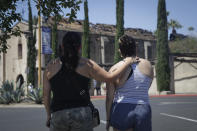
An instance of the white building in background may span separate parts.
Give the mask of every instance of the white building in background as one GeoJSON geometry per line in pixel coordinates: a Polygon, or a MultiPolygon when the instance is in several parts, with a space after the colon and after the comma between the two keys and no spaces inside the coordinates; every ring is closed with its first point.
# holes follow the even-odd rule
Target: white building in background
{"type": "MultiPolygon", "coordinates": [[[[14,29],[17,25],[23,33],[19,37],[12,36],[7,42],[9,48],[8,49],[6,54],[0,53],[0,87],[2,82],[7,80],[14,82],[15,84],[17,80],[21,79],[22,82],[27,82],[27,75],[28,71],[27,64],[27,55],[28,47],[27,49],[28,26],[28,22],[19,22],[13,27],[14,29]]],[[[91,24],[90,29],[90,58],[97,62],[99,64],[107,65],[113,64],[114,52],[115,26],[111,25],[101,24],[91,24]]],[[[138,52],[141,56],[139,57],[144,57],[144,54],[148,58],[152,56],[154,57],[155,51],[154,53],[155,45],[155,39],[151,32],[146,31],[141,29],[125,29],[127,34],[134,37],[139,44],[138,52]],[[149,45],[150,47],[150,53],[154,54],[149,56],[149,45]]],[[[69,23],[67,19],[63,19],[63,20],[59,22],[58,29],[58,45],[61,44],[62,39],[65,34],[69,31],[78,32],[82,38],[83,32],[83,21],[77,20],[73,23],[69,23]]],[[[50,59],[50,55],[45,55],[41,54],[41,63],[42,69],[41,78],[43,75],[43,71],[45,67],[45,63],[46,65],[50,59]]],[[[49,19],[48,21],[42,21],[42,26],[48,27],[53,24],[53,20],[49,19]]],[[[36,68],[38,68],[38,57],[37,55],[36,68]]],[[[37,39],[36,48],[38,50],[38,41],[37,39]]],[[[37,30],[37,34],[36,38],[38,39],[38,29],[37,30]]],[[[36,81],[35,86],[38,86],[36,81]]],[[[40,33],[44,36],[43,32],[40,33]]],[[[49,43],[48,41],[44,43],[49,43]]],[[[35,80],[37,81],[37,76],[35,80]]]]}
{"type": "MultiPolygon", "coordinates": [[[[21,82],[26,84],[27,80],[27,75],[28,71],[27,64],[27,55],[28,49],[27,45],[28,31],[28,23],[23,21],[24,22],[19,22],[13,27],[14,29],[17,25],[19,27],[21,31],[22,31],[21,36],[11,36],[11,38],[7,40],[8,50],[7,48],[7,53],[0,53],[0,88],[2,84],[2,82],[7,80],[16,84],[16,82],[20,79],[21,82]]],[[[36,42],[36,49],[38,48],[38,44],[36,42]]],[[[38,66],[38,62],[36,62],[36,69],[38,66]]],[[[38,30],[36,31],[38,32],[38,30]]],[[[38,35],[38,33],[36,34],[38,35]]],[[[37,84],[36,82],[35,84],[37,84]]]]}
{"type": "MultiPolygon", "coordinates": [[[[3,81],[8,80],[13,82],[16,83],[16,81],[20,79],[22,83],[23,82],[26,82],[27,78],[27,39],[24,33],[22,33],[21,36],[16,37],[14,36],[7,40],[8,50],[7,48],[7,53],[3,54],[4,53],[1,53],[0,64],[0,85],[1,85],[3,81]]],[[[26,32],[28,29],[28,23],[24,22],[19,22],[13,27],[18,26],[19,26],[22,32],[26,32]]]]}
{"type": "MultiPolygon", "coordinates": [[[[28,50],[27,45],[27,41],[28,23],[24,22],[19,22],[13,27],[19,26],[22,32],[21,36],[16,37],[12,36],[7,42],[9,48],[6,54],[0,53],[0,88],[3,81],[7,80],[15,82],[20,79],[26,83],[28,70],[27,67],[27,52],[28,50]]],[[[90,29],[90,58],[99,64],[108,65],[113,64],[114,52],[115,25],[97,24],[91,24],[90,29]]],[[[174,72],[174,82],[175,80],[174,87],[175,93],[197,93],[196,83],[197,77],[197,70],[196,63],[185,63],[179,64],[181,63],[175,61],[174,64],[175,67],[174,72]]],[[[156,42],[155,38],[152,33],[142,29],[127,28],[125,31],[126,34],[133,37],[137,43],[137,50],[138,56],[143,58],[148,59],[153,62],[156,57],[156,42]]],[[[83,21],[76,20],[75,22],[71,23],[64,19],[58,24],[58,44],[61,44],[62,39],[65,34],[70,31],[78,32],[82,38],[83,32],[83,21]]],[[[50,55],[45,55],[41,54],[41,59],[42,73],[43,75],[43,69],[50,59],[50,55]]],[[[154,78],[152,85],[149,91],[149,94],[158,94],[157,89],[156,83],[156,79],[154,78]]],[[[42,26],[48,26],[53,22],[49,19],[48,23],[42,26]]],[[[38,58],[35,66],[38,68],[38,58]]],[[[36,49],[38,49],[38,40],[36,44],[36,49]]],[[[37,31],[37,39],[38,37],[38,29],[37,31]]],[[[197,57],[191,59],[197,59],[197,57]]],[[[40,79],[43,80],[43,78],[40,79]]]]}
{"type": "MultiPolygon", "coordinates": [[[[27,53],[28,49],[27,47],[28,27],[28,23],[24,22],[18,22],[14,27],[18,26],[23,33],[19,37],[12,36],[7,42],[9,47],[6,54],[0,53],[0,87],[2,82],[6,80],[13,81],[15,84],[19,78],[23,82],[27,83],[27,75],[28,71],[27,64],[27,53]]],[[[91,24],[90,29],[90,58],[99,64],[108,68],[108,66],[113,64],[114,54],[115,25],[97,24],[91,24]]],[[[125,31],[126,34],[133,37],[137,42],[139,47],[137,51],[140,57],[152,60],[154,60],[155,56],[155,49],[156,43],[155,38],[152,33],[142,29],[127,28],[125,31]]],[[[69,31],[78,32],[82,38],[83,32],[83,20],[77,20],[73,23],[69,23],[67,19],[64,19],[58,23],[58,45],[61,44],[63,36],[69,31]]],[[[50,55],[45,55],[41,54],[41,61],[42,71],[41,76],[42,76],[45,65],[50,61],[50,55]]],[[[42,26],[46,27],[50,26],[54,23],[51,17],[48,21],[43,20],[42,26]]],[[[46,31],[45,33],[41,32],[41,35],[46,36],[46,31]]],[[[38,39],[35,48],[38,49],[38,39]]],[[[38,66],[38,60],[37,58],[36,69],[38,66]]],[[[46,42],[44,43],[50,45],[50,42],[46,42]]],[[[37,31],[37,40],[38,38],[38,29],[37,31]]],[[[36,88],[38,83],[35,83],[36,88]]],[[[42,48],[47,50],[49,48],[42,48]]],[[[47,45],[42,47],[48,47],[47,45]]],[[[37,82],[37,76],[35,80],[37,82]]],[[[41,77],[41,82],[43,80],[41,77]]],[[[44,40],[41,42],[44,42],[45,38],[44,40]]]]}

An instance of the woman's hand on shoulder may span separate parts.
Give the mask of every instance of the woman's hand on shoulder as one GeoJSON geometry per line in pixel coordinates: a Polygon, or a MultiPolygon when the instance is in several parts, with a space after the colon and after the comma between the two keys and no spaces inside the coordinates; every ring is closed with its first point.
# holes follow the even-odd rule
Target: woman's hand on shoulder
{"type": "Polygon", "coordinates": [[[139,57],[127,57],[122,60],[125,62],[129,62],[131,64],[140,62],[140,61],[139,57]]]}
{"type": "Polygon", "coordinates": [[[76,72],[86,77],[91,78],[90,75],[89,70],[89,66],[91,62],[90,63],[89,59],[81,57],[79,61],[78,65],[76,69],[76,72]]]}
{"type": "Polygon", "coordinates": [[[60,68],[62,63],[61,62],[59,58],[57,58],[52,60],[47,64],[45,71],[46,75],[46,76],[48,79],[52,78],[52,76],[58,72],[60,68]]]}

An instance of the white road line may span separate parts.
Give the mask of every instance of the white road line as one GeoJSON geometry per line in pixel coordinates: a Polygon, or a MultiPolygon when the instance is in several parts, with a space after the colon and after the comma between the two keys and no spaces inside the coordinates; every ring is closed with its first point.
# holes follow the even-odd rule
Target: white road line
{"type": "MultiPolygon", "coordinates": [[[[103,120],[100,120],[101,123],[106,125],[107,122],[103,120]]],[[[109,130],[109,131],[113,131],[113,129],[110,125],[109,130]]]]}
{"type": "Polygon", "coordinates": [[[157,105],[166,105],[179,104],[197,104],[197,102],[161,102],[157,105]]]}
{"type": "Polygon", "coordinates": [[[106,124],[106,121],[102,120],[100,120],[101,123],[106,124]]]}
{"type": "Polygon", "coordinates": [[[172,115],[164,113],[159,113],[162,115],[172,117],[181,119],[189,121],[196,122],[197,124],[197,120],[191,119],[184,117],[172,115]]]}

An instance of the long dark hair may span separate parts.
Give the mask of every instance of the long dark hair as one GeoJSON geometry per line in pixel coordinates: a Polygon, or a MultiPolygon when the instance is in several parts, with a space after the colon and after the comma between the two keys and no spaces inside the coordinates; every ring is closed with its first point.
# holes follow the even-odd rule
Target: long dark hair
{"type": "Polygon", "coordinates": [[[60,58],[62,62],[64,67],[67,69],[71,70],[75,70],[78,64],[79,57],[78,54],[79,49],[81,45],[81,37],[78,33],[74,32],[67,32],[64,36],[62,42],[62,43],[59,48],[60,50],[60,58]]]}

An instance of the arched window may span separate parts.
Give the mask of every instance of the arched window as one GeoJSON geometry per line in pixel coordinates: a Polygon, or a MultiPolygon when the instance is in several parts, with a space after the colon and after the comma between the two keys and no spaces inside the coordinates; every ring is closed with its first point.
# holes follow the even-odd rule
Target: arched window
{"type": "Polygon", "coordinates": [[[16,79],[16,84],[18,84],[19,88],[21,87],[24,82],[24,79],[22,75],[23,74],[19,74],[16,79]]]}
{"type": "Polygon", "coordinates": [[[18,44],[18,59],[22,59],[22,44],[18,44]]]}

